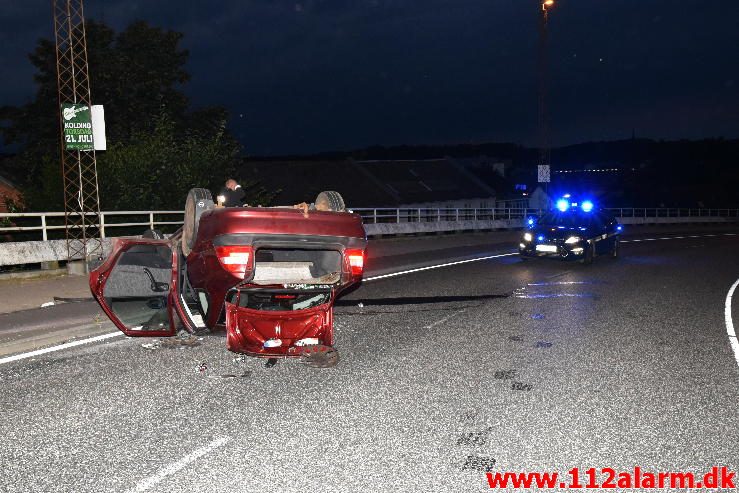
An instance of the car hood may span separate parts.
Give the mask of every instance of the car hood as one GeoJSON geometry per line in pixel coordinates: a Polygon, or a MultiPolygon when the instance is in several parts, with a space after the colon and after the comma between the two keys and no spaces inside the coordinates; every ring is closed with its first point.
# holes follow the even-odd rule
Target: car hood
{"type": "Polygon", "coordinates": [[[588,232],[587,228],[582,229],[579,227],[555,226],[550,226],[541,225],[530,230],[535,239],[542,235],[546,239],[566,239],[572,236],[581,236],[586,237],[588,236],[588,232]]]}

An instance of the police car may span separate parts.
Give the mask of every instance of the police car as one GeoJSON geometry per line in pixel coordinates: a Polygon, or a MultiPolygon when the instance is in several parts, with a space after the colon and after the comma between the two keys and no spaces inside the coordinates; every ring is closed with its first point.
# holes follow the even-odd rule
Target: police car
{"type": "Polygon", "coordinates": [[[556,201],[556,208],[537,218],[528,218],[519,247],[519,252],[522,259],[545,257],[579,261],[587,264],[592,263],[594,257],[606,255],[616,258],[618,256],[619,238],[623,228],[611,214],[605,210],[596,208],[591,200],[575,201],[568,195],[556,201]]]}

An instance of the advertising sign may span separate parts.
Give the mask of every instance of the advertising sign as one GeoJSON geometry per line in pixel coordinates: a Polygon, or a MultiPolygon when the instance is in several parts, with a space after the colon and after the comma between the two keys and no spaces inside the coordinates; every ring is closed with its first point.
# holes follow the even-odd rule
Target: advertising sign
{"type": "Polygon", "coordinates": [[[92,116],[89,105],[79,104],[63,103],[61,106],[61,113],[65,144],[65,150],[78,150],[85,151],[94,150],[92,116]]]}
{"type": "Polygon", "coordinates": [[[541,183],[549,183],[550,181],[550,166],[548,165],[538,165],[538,182],[541,183]]]}

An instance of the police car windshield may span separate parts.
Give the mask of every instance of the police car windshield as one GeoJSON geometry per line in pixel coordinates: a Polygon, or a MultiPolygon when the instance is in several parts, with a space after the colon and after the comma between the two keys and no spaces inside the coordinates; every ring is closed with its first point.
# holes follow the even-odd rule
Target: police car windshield
{"type": "Polygon", "coordinates": [[[543,215],[538,222],[540,225],[549,226],[563,226],[568,227],[589,226],[592,220],[592,216],[593,215],[579,212],[548,212],[543,215]]]}

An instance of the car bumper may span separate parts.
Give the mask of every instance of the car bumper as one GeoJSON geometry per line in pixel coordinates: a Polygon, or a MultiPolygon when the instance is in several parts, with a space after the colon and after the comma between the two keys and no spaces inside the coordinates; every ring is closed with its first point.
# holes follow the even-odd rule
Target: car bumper
{"type": "Polygon", "coordinates": [[[586,246],[584,242],[580,242],[573,244],[555,243],[537,244],[533,243],[523,243],[519,244],[519,254],[524,257],[535,258],[554,258],[564,260],[577,260],[583,258],[586,246]],[[547,247],[547,251],[543,251],[536,247],[540,245],[547,247]]]}

